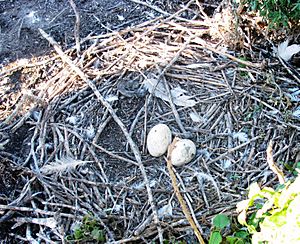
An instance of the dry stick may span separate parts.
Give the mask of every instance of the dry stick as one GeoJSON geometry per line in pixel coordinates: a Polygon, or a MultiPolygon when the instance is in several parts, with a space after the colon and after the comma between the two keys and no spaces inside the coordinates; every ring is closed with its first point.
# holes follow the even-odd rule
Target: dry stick
{"type": "Polygon", "coordinates": [[[136,0],[129,0],[131,1],[138,4],[143,5],[152,9],[164,15],[170,16],[168,15],[170,15],[169,13],[164,11],[156,6],[151,5],[144,1],[136,0]]]}
{"type": "Polygon", "coordinates": [[[36,68],[38,66],[46,65],[48,63],[57,59],[57,55],[53,57],[49,57],[49,58],[42,61],[32,62],[34,63],[29,63],[29,62],[24,64],[24,63],[16,61],[16,66],[9,68],[5,67],[1,69],[0,77],[5,77],[3,76],[9,75],[18,70],[23,69],[32,68],[36,68]]]}
{"type": "MultiPolygon", "coordinates": [[[[180,120],[178,112],[172,100],[172,98],[170,90],[166,80],[164,76],[165,74],[172,66],[178,59],[184,50],[186,49],[190,42],[191,38],[188,38],[188,39],[180,49],[169,63],[165,67],[160,73],[157,78],[158,82],[157,83],[154,87],[151,94],[150,93],[150,97],[153,95],[156,88],[156,87],[160,81],[160,79],[163,79],[164,85],[167,91],[169,99],[169,102],[176,121],[179,127],[184,134],[186,134],[186,131],[180,120]]],[[[151,99],[149,99],[148,104],[150,100],[151,99]]]]}
{"type": "Polygon", "coordinates": [[[78,58],[80,55],[80,38],[79,34],[80,30],[80,16],[76,6],[73,0],[69,0],[69,2],[75,14],[76,20],[74,28],[74,34],[76,46],[77,54],[78,58]]]}
{"type": "Polygon", "coordinates": [[[116,158],[125,162],[136,165],[137,166],[139,166],[139,164],[134,161],[123,157],[113,153],[114,152],[109,151],[95,143],[92,143],[92,147],[93,146],[96,148],[109,155],[112,157],[116,158]]]}
{"type": "MultiPolygon", "coordinates": [[[[132,136],[135,127],[138,122],[139,118],[144,110],[145,109],[144,105],[138,112],[135,118],[130,127],[129,131],[129,135],[132,136]]],[[[128,150],[128,143],[126,146],[126,150],[128,150]]]]}
{"type": "Polygon", "coordinates": [[[147,124],[148,110],[148,106],[147,106],[149,102],[148,99],[149,101],[148,95],[145,100],[144,109],[145,113],[144,114],[144,129],[143,144],[143,149],[142,149],[145,154],[146,151],[146,142],[147,128],[147,124]]]}
{"type": "MultiPolygon", "coordinates": [[[[161,16],[158,17],[150,20],[129,28],[118,31],[111,32],[106,34],[103,34],[95,36],[89,36],[83,39],[82,42],[82,43],[89,40],[94,39],[103,39],[109,37],[115,36],[117,34],[123,34],[132,32],[144,29],[146,27],[148,30],[150,26],[149,25],[163,19],[163,22],[162,22],[157,25],[156,25],[154,29],[158,27],[160,25],[169,20],[174,18],[189,22],[191,22],[187,19],[176,17],[188,9],[190,6],[194,1],[195,0],[192,0],[189,2],[179,10],[175,13],[171,15],[170,14],[166,12],[169,17],[165,19],[161,16]]],[[[151,26],[150,31],[152,30],[152,27],[151,26]]],[[[149,32],[147,29],[147,33],[149,32]]]]}
{"type": "Polygon", "coordinates": [[[251,95],[247,93],[244,93],[246,96],[262,104],[267,107],[276,112],[281,113],[279,110],[273,107],[267,103],[263,101],[258,98],[251,95]]]}
{"type": "MultiPolygon", "coordinates": [[[[114,66],[118,63],[125,57],[126,57],[133,47],[134,48],[135,48],[135,44],[143,38],[147,34],[156,29],[164,23],[173,18],[174,18],[178,17],[176,16],[188,9],[188,7],[195,1],[193,0],[189,1],[184,7],[177,12],[171,15],[167,18],[161,22],[157,24],[146,29],[146,31],[141,34],[137,39],[135,39],[126,52],[125,52],[116,60],[108,67],[107,67],[105,71],[108,71],[114,66]]],[[[172,64],[165,67],[168,69],[174,63],[172,62],[171,62],[172,64]]],[[[129,45],[125,39],[124,41],[126,45],[129,45]]],[[[115,33],[119,36],[120,34],[120,32],[115,33]]],[[[166,69],[165,70],[161,75],[163,75],[166,71],[166,69]]],[[[160,77],[162,76],[158,76],[160,77]]],[[[184,48],[185,50],[185,47],[184,48]]]]}
{"type": "Polygon", "coordinates": [[[171,92],[169,86],[165,77],[166,76],[162,76],[162,79],[168,95],[169,101],[169,103],[171,107],[173,113],[176,121],[179,127],[182,132],[182,133],[186,134],[187,133],[182,123],[178,112],[174,104],[171,92]]]}
{"type": "MultiPolygon", "coordinates": [[[[7,207],[12,206],[18,207],[18,206],[27,201],[25,197],[27,196],[29,199],[30,189],[31,183],[35,181],[36,179],[35,175],[34,177],[27,181],[18,197],[14,200],[6,205],[7,207]]],[[[8,211],[8,212],[1,216],[0,219],[0,223],[4,222],[11,218],[12,214],[13,215],[12,211],[8,211]]],[[[1,211],[1,207],[0,209],[1,211]]]]}
{"type": "MultiPolygon", "coordinates": [[[[27,212],[36,213],[44,215],[56,216],[58,213],[56,212],[44,210],[36,208],[24,207],[14,206],[4,205],[0,205],[0,210],[8,210],[22,212],[27,212]]],[[[73,214],[59,213],[59,216],[64,217],[66,217],[74,219],[78,217],[80,218],[80,216],[74,216],[73,214]]]]}
{"type": "Polygon", "coordinates": [[[280,184],[284,184],[285,183],[284,176],[283,172],[279,169],[275,162],[273,158],[272,149],[273,145],[273,141],[271,140],[269,143],[266,153],[267,153],[267,161],[270,168],[277,176],[279,180],[280,184]]]}
{"type": "Polygon", "coordinates": [[[171,158],[171,154],[174,148],[174,145],[178,140],[179,139],[175,137],[173,141],[169,146],[168,149],[167,160],[167,167],[171,178],[173,189],[174,187],[174,191],[179,202],[183,212],[186,218],[190,224],[194,232],[198,239],[201,244],[205,244],[205,243],[200,232],[197,227],[195,223],[183,198],[177,185],[176,175],[175,174],[172,168],[171,158]]]}
{"type": "Polygon", "coordinates": [[[241,148],[245,147],[246,146],[252,142],[260,138],[261,138],[261,136],[257,136],[253,138],[248,141],[237,146],[233,148],[229,148],[227,151],[216,158],[208,161],[210,162],[208,163],[212,163],[215,162],[224,158],[230,154],[241,148]]]}
{"type": "MultiPolygon", "coordinates": [[[[186,194],[183,196],[187,205],[187,206],[189,209],[191,216],[193,219],[198,230],[199,230],[203,233],[202,229],[197,219],[194,211],[193,208],[192,204],[193,200],[188,192],[187,188],[186,188],[182,179],[180,175],[176,170],[177,169],[172,168],[176,176],[179,181],[179,185],[181,185],[182,189],[186,194]]],[[[202,193],[203,195],[203,192],[205,196],[205,194],[203,188],[204,187],[201,187],[202,193]]]]}
{"type": "Polygon", "coordinates": [[[244,65],[247,66],[257,68],[261,68],[262,66],[262,64],[254,63],[248,61],[242,60],[222,51],[212,47],[208,46],[205,41],[198,37],[195,38],[191,41],[200,45],[199,48],[206,49],[207,49],[218,54],[225,56],[230,59],[234,61],[244,65]]]}
{"type": "MultiPolygon", "coordinates": [[[[139,166],[139,164],[134,161],[123,157],[113,153],[112,151],[107,150],[104,148],[93,142],[92,141],[91,146],[92,146],[98,149],[112,157],[120,160],[134,165],[139,166]]],[[[64,139],[62,135],[59,131],[59,127],[60,129],[64,129],[66,128],[65,125],[61,125],[57,126],[55,125],[56,130],[61,136],[59,137],[63,138],[60,140],[62,144],[64,141],[64,139]]],[[[81,141],[85,141],[84,140],[79,134],[72,130],[68,129],[66,129],[81,141]]],[[[86,144],[87,146],[89,145],[87,144],[86,144]]]]}
{"type": "MultiPolygon", "coordinates": [[[[170,13],[166,12],[159,8],[155,6],[149,4],[144,1],[136,0],[129,0],[131,1],[138,4],[143,5],[152,9],[166,16],[174,17],[176,19],[184,21],[186,21],[188,20],[180,17],[177,17],[178,14],[176,12],[176,15],[172,14],[172,16],[170,13]]],[[[192,0],[188,2],[182,9],[178,11],[180,13],[188,9],[188,7],[195,1],[193,0],[192,0]]]]}
{"type": "Polygon", "coordinates": [[[160,226],[157,210],[155,206],[153,195],[145,169],[144,165],[142,164],[142,160],[141,155],[137,146],[128,133],[127,129],[123,123],[117,115],[112,107],[104,98],[97,89],[94,83],[86,77],[84,73],[76,66],[74,64],[70,58],[64,53],[56,41],[51,37],[47,33],[41,29],[38,29],[44,38],[48,40],[50,44],[52,44],[54,48],[64,62],[68,64],[74,72],[76,72],[79,77],[88,84],[90,88],[91,88],[98,99],[108,110],[115,121],[119,126],[123,132],[132,149],[141,172],[144,178],[149,200],[154,217],[154,221],[156,225],[158,232],[160,243],[164,243],[163,242],[162,228],[160,226]]]}
{"type": "Polygon", "coordinates": [[[176,61],[177,61],[181,54],[187,47],[190,43],[191,41],[191,37],[189,37],[182,47],[181,47],[173,58],[168,64],[162,71],[157,78],[157,80],[160,80],[162,76],[166,75],[165,74],[176,61]]]}
{"type": "Polygon", "coordinates": [[[300,79],[293,73],[282,59],[282,57],[281,59],[278,55],[278,59],[279,59],[281,63],[287,71],[288,73],[294,77],[296,82],[299,84],[300,84],[300,79]]]}
{"type": "Polygon", "coordinates": [[[224,71],[224,69],[222,69],[221,72],[225,82],[227,84],[228,88],[228,89],[230,92],[232,96],[234,93],[230,84],[229,83],[229,82],[224,71]]]}

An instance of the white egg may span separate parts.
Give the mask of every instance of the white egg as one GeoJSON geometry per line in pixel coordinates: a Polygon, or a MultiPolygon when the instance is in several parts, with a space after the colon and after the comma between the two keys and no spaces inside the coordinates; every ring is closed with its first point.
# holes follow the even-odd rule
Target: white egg
{"type": "Polygon", "coordinates": [[[172,140],[172,135],[171,131],[167,125],[163,124],[156,124],[149,132],[147,138],[147,147],[150,154],[151,155],[155,157],[158,157],[166,153],[168,147],[172,140]]]}
{"type": "Polygon", "coordinates": [[[185,139],[179,139],[174,145],[173,151],[171,153],[171,163],[175,166],[181,166],[188,163],[193,159],[196,154],[196,148],[195,144],[191,140],[185,139]]]}

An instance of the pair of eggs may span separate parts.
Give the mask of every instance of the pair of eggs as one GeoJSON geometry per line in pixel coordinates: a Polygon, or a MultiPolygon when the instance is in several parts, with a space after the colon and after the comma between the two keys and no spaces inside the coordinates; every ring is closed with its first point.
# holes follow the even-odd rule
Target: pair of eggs
{"type": "MultiPolygon", "coordinates": [[[[164,124],[158,124],[153,127],[149,132],[147,138],[147,147],[149,152],[151,156],[157,157],[161,156],[166,153],[167,150],[172,141],[172,133],[168,126],[164,124]]],[[[171,163],[175,166],[181,166],[190,162],[194,157],[196,153],[196,147],[194,143],[190,140],[186,139],[178,139],[175,143],[172,151],[170,157],[171,163]]]]}

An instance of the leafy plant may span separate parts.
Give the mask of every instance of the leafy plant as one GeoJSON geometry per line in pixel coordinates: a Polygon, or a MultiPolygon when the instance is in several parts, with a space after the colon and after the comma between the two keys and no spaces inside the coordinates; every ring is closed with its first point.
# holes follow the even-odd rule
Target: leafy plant
{"type": "Polygon", "coordinates": [[[247,4],[249,9],[253,11],[259,12],[259,13],[264,19],[269,21],[269,28],[278,28],[282,26],[288,27],[289,22],[297,23],[300,19],[300,0],[295,1],[285,0],[244,0],[243,4],[247,4]]]}
{"type": "Polygon", "coordinates": [[[96,218],[90,215],[86,215],[83,219],[81,224],[75,227],[73,232],[72,235],[67,236],[66,240],[70,243],[78,243],[87,242],[89,241],[93,243],[104,243],[105,241],[105,235],[103,230],[99,222],[96,218]]]}
{"type": "Polygon", "coordinates": [[[213,228],[210,236],[209,243],[210,244],[218,244],[222,243],[237,244],[249,244],[250,242],[249,236],[250,236],[249,232],[241,227],[240,227],[235,231],[231,231],[234,233],[231,235],[226,236],[226,241],[225,241],[223,237],[225,236],[222,232],[228,227],[231,229],[235,228],[231,222],[228,216],[227,216],[223,214],[219,214],[218,216],[217,214],[213,220],[213,228]]]}
{"type": "Polygon", "coordinates": [[[283,164],[285,168],[289,171],[294,175],[297,176],[298,174],[299,169],[300,171],[300,161],[298,162],[294,162],[296,163],[290,162],[288,162],[283,164]]]}
{"type": "Polygon", "coordinates": [[[300,207],[300,177],[298,176],[293,183],[289,182],[284,185],[282,185],[275,190],[273,188],[267,187],[260,189],[257,183],[251,183],[248,199],[243,201],[238,204],[237,209],[240,213],[238,217],[239,223],[246,227],[249,232],[252,236],[252,243],[300,243],[300,207]],[[255,211],[249,215],[249,208],[254,208],[255,211]]]}
{"type": "Polygon", "coordinates": [[[222,237],[221,232],[226,226],[230,225],[230,220],[227,216],[223,214],[218,214],[220,215],[216,215],[213,220],[213,230],[211,233],[209,241],[209,244],[218,244],[222,242],[222,237]]]}

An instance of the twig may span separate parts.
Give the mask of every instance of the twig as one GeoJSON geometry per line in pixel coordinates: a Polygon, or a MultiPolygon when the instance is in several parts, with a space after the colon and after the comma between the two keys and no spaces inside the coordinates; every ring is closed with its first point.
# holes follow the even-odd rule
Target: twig
{"type": "Polygon", "coordinates": [[[169,101],[170,106],[174,115],[176,121],[182,133],[186,134],[187,132],[184,127],[182,123],[178,112],[174,104],[171,92],[169,86],[169,85],[165,77],[166,76],[162,76],[162,79],[168,95],[169,101]]]}
{"type": "Polygon", "coordinates": [[[171,158],[171,154],[174,148],[174,144],[178,141],[178,138],[175,137],[172,143],[169,145],[168,149],[167,160],[166,158],[167,163],[167,167],[171,178],[172,184],[174,191],[182,209],[183,213],[184,213],[186,218],[190,224],[194,232],[198,239],[201,244],[205,244],[201,234],[196,225],[184,200],[177,185],[177,182],[175,173],[173,172],[171,158]]]}
{"type": "Polygon", "coordinates": [[[190,1],[183,7],[177,12],[173,14],[166,12],[156,6],[151,5],[144,1],[136,0],[129,0],[131,1],[141,5],[143,5],[152,9],[166,16],[169,16],[168,19],[172,19],[173,18],[183,21],[188,21],[188,20],[181,17],[178,17],[179,14],[187,10],[189,7],[195,0],[192,0],[190,1]]]}
{"type": "Polygon", "coordinates": [[[211,51],[226,57],[234,61],[244,65],[247,66],[257,68],[261,68],[262,66],[262,64],[253,63],[249,61],[242,60],[222,51],[212,47],[206,44],[206,42],[202,39],[198,37],[194,37],[196,38],[192,39],[192,42],[196,43],[200,45],[199,47],[205,49],[207,49],[211,51]]]}
{"type": "Polygon", "coordinates": [[[41,29],[39,29],[44,38],[46,38],[54,47],[57,52],[61,57],[61,59],[69,65],[74,72],[76,72],[79,77],[88,84],[90,88],[91,88],[98,99],[108,110],[115,121],[119,126],[123,132],[126,138],[130,145],[132,151],[133,151],[141,172],[143,176],[147,191],[149,200],[154,217],[154,221],[156,225],[158,231],[160,243],[163,243],[162,229],[161,229],[158,216],[157,211],[154,200],[153,195],[145,168],[142,162],[141,155],[137,146],[130,136],[129,132],[123,123],[117,115],[112,107],[104,98],[100,93],[94,83],[85,76],[85,75],[72,61],[62,50],[56,41],[45,32],[41,29]]]}
{"type": "MultiPolygon", "coordinates": [[[[195,213],[193,209],[192,204],[193,199],[191,197],[187,192],[189,192],[188,191],[185,185],[184,186],[184,182],[181,177],[179,173],[172,167],[173,171],[177,178],[179,182],[180,187],[181,186],[183,191],[187,193],[183,195],[184,198],[186,203],[189,209],[189,211],[194,222],[197,227],[197,229],[203,233],[202,229],[196,217],[195,213]]],[[[201,187],[203,191],[204,193],[203,187],[201,187]]]]}
{"type": "Polygon", "coordinates": [[[257,140],[257,139],[261,138],[261,136],[257,136],[244,143],[240,144],[240,145],[233,148],[229,148],[227,151],[216,158],[208,161],[210,162],[208,163],[212,163],[222,159],[228,155],[229,155],[237,150],[246,146],[252,142],[257,140]]]}
{"type": "Polygon", "coordinates": [[[151,5],[144,1],[136,0],[129,0],[131,1],[138,4],[143,5],[152,9],[164,15],[169,16],[170,14],[164,11],[156,6],[151,5]]]}
{"type": "Polygon", "coordinates": [[[295,72],[292,72],[288,66],[286,64],[284,60],[282,60],[282,58],[278,56],[278,58],[281,63],[287,71],[288,73],[294,77],[296,82],[299,84],[300,84],[300,80],[298,76],[293,73],[295,72]]]}
{"type": "Polygon", "coordinates": [[[265,106],[269,108],[275,112],[276,112],[280,113],[281,112],[277,109],[273,107],[267,103],[258,98],[246,93],[244,94],[252,99],[257,101],[265,106]]]}
{"type": "Polygon", "coordinates": [[[7,210],[23,212],[29,212],[36,213],[49,216],[55,216],[60,215],[62,217],[66,217],[74,219],[78,218],[78,217],[71,214],[61,213],[58,214],[57,212],[43,210],[35,208],[24,207],[12,206],[4,205],[0,205],[0,210],[7,210]]]}
{"type": "Polygon", "coordinates": [[[77,54],[78,58],[80,55],[80,34],[79,36],[80,30],[80,16],[76,6],[73,0],[69,0],[69,2],[75,14],[76,18],[75,26],[74,27],[74,34],[76,46],[77,54]]]}
{"type": "Polygon", "coordinates": [[[268,145],[267,151],[267,161],[270,168],[277,176],[279,180],[280,184],[284,184],[285,183],[284,176],[283,172],[279,169],[274,160],[273,157],[272,150],[273,152],[272,146],[273,148],[273,142],[271,139],[268,145]]]}

